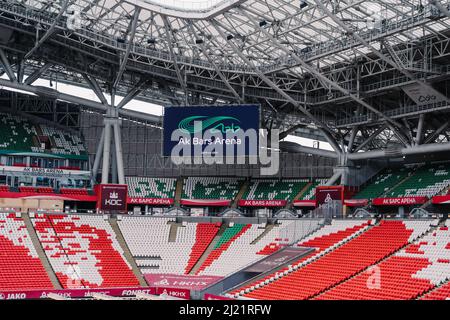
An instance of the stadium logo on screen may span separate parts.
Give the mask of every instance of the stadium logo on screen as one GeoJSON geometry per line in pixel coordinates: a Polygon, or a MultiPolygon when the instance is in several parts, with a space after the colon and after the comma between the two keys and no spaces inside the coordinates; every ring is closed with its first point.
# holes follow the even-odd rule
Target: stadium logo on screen
{"type": "Polygon", "coordinates": [[[220,132],[224,134],[228,132],[236,132],[241,129],[239,124],[240,122],[237,118],[228,116],[218,116],[214,117],[200,116],[192,116],[186,118],[179,122],[178,128],[183,132],[193,134],[199,132],[199,131],[203,132],[208,129],[211,133],[215,133],[220,132]],[[193,124],[196,122],[200,122],[201,126],[197,127],[193,124]]]}
{"type": "Polygon", "coordinates": [[[227,106],[190,106],[165,108],[164,112],[163,155],[171,158],[172,162],[177,165],[199,165],[203,164],[210,165],[224,164],[229,165],[259,165],[262,175],[275,175],[279,169],[279,132],[274,129],[269,131],[260,127],[260,107],[256,105],[229,105],[227,106]]]}

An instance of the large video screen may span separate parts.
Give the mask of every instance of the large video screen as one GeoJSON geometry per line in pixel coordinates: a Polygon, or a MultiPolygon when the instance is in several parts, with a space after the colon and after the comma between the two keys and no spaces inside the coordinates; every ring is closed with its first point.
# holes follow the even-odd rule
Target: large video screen
{"type": "Polygon", "coordinates": [[[240,146],[244,150],[245,156],[256,156],[258,152],[258,136],[260,121],[260,107],[257,105],[229,105],[225,106],[186,106],[166,107],[164,111],[163,146],[163,156],[171,156],[175,147],[178,155],[186,156],[193,155],[199,156],[198,151],[201,150],[202,154],[207,154],[213,149],[223,148],[223,152],[224,156],[232,156],[226,152],[230,151],[229,147],[234,147],[234,151],[233,156],[242,155],[238,150],[240,146]],[[178,151],[182,146],[185,151],[189,149],[189,154],[182,154],[178,151]],[[256,133],[256,141],[252,138],[254,133],[256,133]],[[245,133],[244,139],[238,138],[245,133]]]}

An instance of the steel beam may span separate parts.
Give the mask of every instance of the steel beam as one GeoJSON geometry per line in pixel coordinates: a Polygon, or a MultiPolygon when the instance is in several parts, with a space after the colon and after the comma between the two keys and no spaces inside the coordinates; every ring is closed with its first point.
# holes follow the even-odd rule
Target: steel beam
{"type": "Polygon", "coordinates": [[[37,69],[32,73],[25,79],[24,84],[31,85],[37,80],[39,79],[41,75],[45,73],[52,65],[51,63],[45,63],[41,68],[37,69]]]}
{"type": "Polygon", "coordinates": [[[125,70],[126,65],[128,61],[128,58],[130,54],[131,48],[133,44],[134,39],[137,26],[137,24],[141,9],[140,7],[135,7],[135,9],[132,21],[130,23],[130,34],[129,39],[127,45],[126,51],[123,58],[115,81],[113,85],[115,89],[118,85],[125,70]]]}
{"type": "MultiPolygon", "coordinates": [[[[35,94],[41,96],[46,96],[51,98],[65,101],[80,105],[86,106],[102,112],[106,112],[107,107],[101,103],[86,99],[76,96],[66,94],[50,88],[32,86],[24,84],[20,84],[16,82],[12,82],[4,79],[0,79],[0,86],[9,88],[16,89],[35,94]]],[[[131,110],[121,109],[118,114],[127,117],[132,117],[146,121],[152,122],[158,124],[162,124],[162,117],[131,110]]]]}
{"type": "Polygon", "coordinates": [[[82,74],[82,75],[85,80],[89,85],[99,99],[103,105],[107,106],[109,105],[98,83],[96,79],[91,77],[85,73],[82,74]]]}
{"type": "MultiPolygon", "coordinates": [[[[256,67],[240,50],[232,41],[229,41],[230,45],[235,53],[250,67],[251,67],[264,82],[271,87],[281,95],[285,97],[288,101],[296,107],[310,119],[314,123],[320,128],[330,144],[336,152],[343,152],[339,146],[336,141],[332,136],[332,132],[327,125],[318,119],[308,110],[298,102],[296,101],[289,95],[281,89],[265,75],[261,72],[256,67]]],[[[227,38],[223,31],[219,28],[217,21],[214,20],[210,22],[225,41],[227,38]]]]}
{"type": "Polygon", "coordinates": [[[4,69],[4,70],[8,76],[8,78],[12,81],[17,82],[17,79],[12,69],[8,59],[4,51],[0,47],[0,59],[3,65],[4,69]]]}
{"type": "Polygon", "coordinates": [[[114,133],[115,153],[117,169],[118,180],[119,184],[125,184],[125,176],[124,171],[123,154],[121,136],[120,124],[119,121],[121,120],[116,120],[113,124],[114,133]]]}
{"type": "MultiPolygon", "coordinates": [[[[260,28],[261,32],[278,48],[288,54],[294,59],[306,70],[315,76],[320,80],[349,97],[356,102],[366,108],[370,111],[376,114],[392,124],[400,128],[402,127],[400,124],[388,117],[378,110],[370,105],[335,82],[329,79],[322,74],[313,67],[312,67],[304,61],[296,54],[285,47],[273,36],[269,32],[263,28],[260,28]]],[[[257,29],[260,25],[255,21],[254,17],[250,15],[243,10],[239,9],[246,17],[254,23],[257,29]]]]}
{"type": "Polygon", "coordinates": [[[25,60],[29,59],[36,50],[52,35],[55,30],[57,24],[59,20],[68,7],[70,0],[65,0],[61,8],[50,27],[38,42],[29,52],[25,54],[23,60],[25,60]]]}
{"type": "Polygon", "coordinates": [[[103,160],[102,167],[102,175],[101,180],[102,184],[107,184],[109,181],[110,164],[111,148],[111,133],[112,127],[110,121],[110,119],[105,119],[104,122],[105,128],[104,126],[105,135],[103,151],[103,157],[102,155],[103,160]]]}

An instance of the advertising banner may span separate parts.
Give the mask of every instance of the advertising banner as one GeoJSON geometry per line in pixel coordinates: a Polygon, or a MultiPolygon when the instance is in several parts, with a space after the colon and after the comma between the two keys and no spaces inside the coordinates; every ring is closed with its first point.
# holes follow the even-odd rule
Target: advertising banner
{"type": "Polygon", "coordinates": [[[186,199],[180,199],[180,204],[188,206],[228,206],[232,203],[231,202],[230,200],[218,200],[200,199],[196,199],[192,200],[186,199]]]}
{"type": "MultiPolygon", "coordinates": [[[[186,148],[182,150],[190,150],[190,154],[186,154],[177,152],[177,156],[192,156],[194,153],[194,148],[201,149],[200,153],[209,153],[204,149],[209,146],[222,147],[224,156],[227,156],[226,147],[233,146],[235,151],[240,147],[245,146],[245,155],[257,155],[258,151],[258,146],[253,146],[256,148],[249,148],[246,142],[241,139],[226,139],[226,134],[230,135],[239,132],[245,132],[250,129],[258,133],[260,120],[260,109],[258,105],[229,105],[227,106],[188,106],[166,107],[164,111],[163,138],[163,156],[171,156],[172,152],[175,147],[186,148]],[[223,139],[215,139],[210,136],[222,135],[223,139]],[[183,137],[178,136],[178,133],[183,133],[183,137]],[[176,137],[172,139],[174,133],[176,137]]],[[[236,156],[236,151],[234,154],[229,156],[236,156]]]]}
{"type": "Polygon", "coordinates": [[[450,195],[442,195],[440,196],[434,196],[432,199],[432,203],[435,204],[450,204],[450,195]]]}
{"type": "Polygon", "coordinates": [[[149,294],[150,295],[166,295],[187,300],[190,299],[190,290],[177,288],[153,287],[124,287],[126,288],[80,289],[48,290],[16,291],[0,291],[0,300],[14,300],[37,299],[46,299],[50,293],[56,294],[68,298],[82,298],[91,297],[93,293],[99,293],[115,297],[132,297],[139,293],[149,294]]]}
{"type": "Polygon", "coordinates": [[[421,86],[417,84],[413,84],[411,85],[405,86],[401,89],[419,106],[424,105],[435,103],[443,102],[447,100],[446,96],[445,96],[431,87],[427,87],[421,86]]]}
{"type": "Polygon", "coordinates": [[[294,200],[293,205],[295,207],[316,207],[316,201],[314,200],[294,200]]]}
{"type": "Polygon", "coordinates": [[[98,209],[105,211],[119,211],[123,212],[127,210],[127,191],[128,187],[127,185],[111,184],[101,184],[96,186],[97,190],[97,193],[99,197],[98,202],[98,209]]]}
{"type": "Polygon", "coordinates": [[[60,178],[69,176],[75,178],[90,178],[90,171],[72,170],[63,169],[43,168],[26,167],[6,166],[0,166],[0,172],[5,173],[3,174],[9,173],[13,173],[17,175],[24,176],[37,177],[60,178]]]}
{"type": "Polygon", "coordinates": [[[368,205],[368,199],[346,199],[348,200],[344,200],[344,205],[348,206],[349,207],[363,207],[368,205]]]}
{"type": "Polygon", "coordinates": [[[52,293],[60,295],[67,298],[81,298],[90,297],[94,293],[101,293],[107,295],[116,297],[129,296],[134,296],[138,293],[143,293],[147,294],[156,295],[157,288],[143,287],[129,287],[127,288],[116,288],[94,289],[75,289],[53,290],[42,290],[24,291],[26,290],[18,291],[0,291],[0,300],[12,300],[35,299],[44,299],[48,297],[48,294],[52,293]]]}
{"type": "Polygon", "coordinates": [[[128,201],[127,199],[128,204],[150,205],[156,205],[154,206],[161,205],[171,205],[174,203],[174,199],[168,198],[144,198],[128,197],[128,201]]]}
{"type": "Polygon", "coordinates": [[[256,207],[282,207],[286,205],[288,201],[284,200],[239,200],[238,204],[239,206],[256,207]]]}
{"type": "Polygon", "coordinates": [[[343,201],[344,199],[344,187],[342,186],[318,186],[316,189],[316,206],[319,207],[323,205],[324,204],[329,203],[333,201],[343,201]]]}
{"type": "Polygon", "coordinates": [[[28,192],[24,193],[18,192],[11,192],[0,192],[0,198],[11,199],[26,199],[49,200],[73,201],[98,202],[98,197],[93,195],[83,195],[61,194],[54,194],[50,193],[46,194],[35,192],[28,192]]]}
{"type": "Polygon", "coordinates": [[[233,299],[228,297],[217,295],[206,293],[204,296],[204,300],[235,300],[233,299]]]}
{"type": "Polygon", "coordinates": [[[373,199],[372,204],[376,206],[395,206],[414,205],[418,205],[426,203],[428,200],[428,198],[423,196],[417,196],[413,197],[407,197],[385,198],[379,198],[373,199]]]}
{"type": "Polygon", "coordinates": [[[216,276],[204,276],[186,275],[164,274],[145,274],[144,277],[149,286],[155,287],[166,288],[173,288],[195,290],[200,290],[222,279],[222,277],[216,276]]]}

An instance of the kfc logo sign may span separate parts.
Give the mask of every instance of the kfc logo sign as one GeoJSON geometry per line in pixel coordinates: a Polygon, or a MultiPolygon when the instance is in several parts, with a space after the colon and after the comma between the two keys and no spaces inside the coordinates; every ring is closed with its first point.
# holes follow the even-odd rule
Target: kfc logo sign
{"type": "Polygon", "coordinates": [[[99,202],[99,206],[98,206],[100,210],[111,211],[126,211],[127,207],[127,185],[109,184],[111,185],[99,185],[98,195],[100,196],[99,202]]]}

